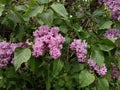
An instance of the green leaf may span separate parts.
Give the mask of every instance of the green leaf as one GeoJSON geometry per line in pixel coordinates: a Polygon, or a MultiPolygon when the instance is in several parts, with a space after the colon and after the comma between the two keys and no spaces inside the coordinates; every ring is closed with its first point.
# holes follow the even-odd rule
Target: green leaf
{"type": "Polygon", "coordinates": [[[99,50],[94,50],[92,53],[92,58],[100,67],[104,62],[104,58],[103,53],[99,50]]]}
{"type": "Polygon", "coordinates": [[[83,18],[84,14],[85,13],[76,12],[75,15],[76,13],[76,17],[80,19],[83,18]]]}
{"type": "Polygon", "coordinates": [[[79,74],[79,81],[80,87],[85,87],[89,85],[94,82],[95,78],[95,76],[87,71],[88,70],[84,70],[80,72],[82,73],[79,74]]]}
{"type": "Polygon", "coordinates": [[[61,25],[60,27],[60,31],[64,33],[65,34],[67,34],[68,30],[65,26],[61,25]]]}
{"type": "Polygon", "coordinates": [[[21,21],[21,20],[19,16],[12,10],[9,10],[8,14],[8,18],[14,22],[14,24],[22,22],[21,21]]]}
{"type": "Polygon", "coordinates": [[[51,25],[53,21],[54,15],[53,11],[51,10],[47,10],[47,12],[45,13],[43,13],[40,15],[41,19],[44,23],[45,24],[51,25]]]}
{"type": "Polygon", "coordinates": [[[54,11],[66,19],[68,18],[68,14],[64,6],[64,5],[56,3],[57,4],[54,4],[51,6],[54,11]]]}
{"type": "Polygon", "coordinates": [[[52,74],[54,77],[59,74],[59,73],[62,69],[64,65],[64,63],[60,60],[54,60],[53,65],[53,69],[52,74]]]}
{"type": "Polygon", "coordinates": [[[42,4],[49,3],[49,0],[37,0],[38,2],[42,4]]]}
{"type": "Polygon", "coordinates": [[[15,70],[16,70],[20,67],[22,63],[26,62],[30,59],[31,55],[31,53],[30,49],[26,48],[16,48],[14,54],[14,64],[15,70]]]}
{"type": "Polygon", "coordinates": [[[30,17],[33,17],[40,13],[42,13],[44,8],[44,5],[40,5],[42,6],[36,6],[32,8],[33,9],[29,11],[31,12],[27,15],[30,17]]]}
{"type": "Polygon", "coordinates": [[[93,13],[93,16],[99,16],[104,15],[105,12],[102,10],[97,10],[99,9],[95,10],[93,13]]]}
{"type": "Polygon", "coordinates": [[[109,84],[107,79],[103,78],[99,78],[97,82],[97,90],[109,90],[109,84]]]}
{"type": "Polygon", "coordinates": [[[68,44],[66,45],[70,44],[71,39],[70,38],[66,36],[65,39],[65,44],[68,44]]]}
{"type": "Polygon", "coordinates": [[[0,8],[0,15],[1,17],[3,10],[4,12],[4,5],[1,5],[0,8]]]}
{"type": "Polygon", "coordinates": [[[29,61],[28,61],[30,69],[34,74],[36,70],[36,68],[37,66],[35,65],[37,65],[36,62],[35,58],[33,57],[31,57],[29,61]]]}
{"type": "Polygon", "coordinates": [[[116,22],[115,24],[116,26],[115,27],[120,30],[120,23],[116,22]]]}
{"type": "Polygon", "coordinates": [[[105,39],[101,41],[99,45],[98,43],[100,50],[107,51],[107,52],[111,50],[115,47],[112,41],[108,40],[109,39],[105,39]]]}
{"type": "Polygon", "coordinates": [[[6,80],[7,79],[1,76],[0,77],[0,88],[5,88],[6,86],[5,87],[6,80]]]}
{"type": "Polygon", "coordinates": [[[117,65],[120,70],[120,55],[118,55],[117,58],[117,65]]]}
{"type": "Polygon", "coordinates": [[[0,0],[0,4],[8,4],[9,2],[9,4],[14,0],[0,0]]]}
{"type": "Polygon", "coordinates": [[[79,72],[84,69],[84,64],[81,64],[77,62],[76,62],[72,63],[71,67],[72,65],[71,69],[71,73],[79,72]]]}
{"type": "Polygon", "coordinates": [[[108,29],[112,27],[110,26],[114,23],[111,21],[106,21],[102,24],[103,25],[98,28],[101,29],[108,29]]]}
{"type": "Polygon", "coordinates": [[[17,73],[15,71],[14,67],[7,67],[5,73],[7,76],[5,77],[9,78],[13,78],[17,77],[17,73]]]}
{"type": "Polygon", "coordinates": [[[26,9],[25,5],[18,5],[20,6],[15,6],[15,9],[18,11],[25,11],[26,9]]]}
{"type": "Polygon", "coordinates": [[[16,37],[21,43],[24,38],[25,36],[25,31],[23,26],[19,26],[22,28],[18,28],[17,35],[16,33],[16,37]]]}

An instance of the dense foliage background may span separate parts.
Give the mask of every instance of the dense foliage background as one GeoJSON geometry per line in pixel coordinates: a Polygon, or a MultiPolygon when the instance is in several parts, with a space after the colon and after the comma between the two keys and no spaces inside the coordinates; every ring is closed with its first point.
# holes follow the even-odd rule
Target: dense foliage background
{"type": "MultiPolygon", "coordinates": [[[[120,72],[119,74],[120,66],[120,33],[119,35],[120,24],[119,19],[120,21],[120,1],[118,0],[58,0],[0,0],[0,61],[0,90],[120,90],[120,72]],[[59,30],[59,36],[57,40],[63,39],[63,41],[59,41],[58,45],[59,44],[64,46],[59,46],[60,51],[59,49],[54,50],[50,48],[51,43],[43,40],[48,47],[43,47],[49,49],[42,55],[35,56],[35,50],[39,50],[41,44],[41,40],[36,41],[36,38],[41,38],[41,36],[36,36],[33,32],[40,33],[41,30],[46,30],[46,27],[53,28],[56,27],[58,28],[54,30],[59,30]],[[45,29],[40,29],[41,26],[45,26],[45,29]],[[53,56],[56,55],[56,50],[58,50],[58,56],[53,56]],[[39,47],[36,49],[36,45],[39,47]],[[50,54],[48,53],[50,49],[50,54]]],[[[56,38],[57,36],[53,34],[52,38],[56,38]]],[[[51,35],[51,31],[49,31],[50,36],[51,35]]],[[[52,43],[53,45],[54,39],[52,43]]]]}

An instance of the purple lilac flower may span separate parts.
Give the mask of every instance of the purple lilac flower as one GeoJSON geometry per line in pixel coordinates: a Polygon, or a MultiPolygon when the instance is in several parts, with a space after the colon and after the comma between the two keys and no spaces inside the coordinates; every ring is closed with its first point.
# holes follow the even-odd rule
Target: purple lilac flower
{"type": "Polygon", "coordinates": [[[89,61],[87,62],[90,67],[95,67],[96,66],[96,62],[94,62],[91,58],[87,60],[89,61]]]}
{"type": "Polygon", "coordinates": [[[25,47],[27,46],[23,43],[11,43],[4,41],[2,42],[0,42],[0,69],[2,67],[6,67],[9,63],[13,64],[14,63],[13,56],[15,48],[20,47],[25,47]]]}
{"type": "Polygon", "coordinates": [[[97,71],[98,69],[99,71],[99,68],[96,62],[94,61],[90,58],[89,60],[88,58],[88,62],[87,62],[90,67],[97,71]]]}
{"type": "Polygon", "coordinates": [[[95,71],[99,74],[98,75],[102,76],[106,75],[107,71],[107,69],[104,63],[102,66],[102,67],[95,71]]]}
{"type": "Polygon", "coordinates": [[[114,63],[111,63],[112,67],[112,71],[111,75],[112,77],[117,79],[120,78],[120,73],[119,75],[118,69],[114,63]]]}
{"type": "Polygon", "coordinates": [[[96,71],[97,74],[98,72],[98,75],[102,76],[106,75],[107,71],[107,69],[104,63],[101,67],[101,69],[97,64],[97,63],[90,58],[90,60],[89,58],[87,64],[88,62],[88,64],[92,69],[96,71]]]}
{"type": "Polygon", "coordinates": [[[13,54],[11,47],[10,48],[10,43],[8,43],[4,41],[2,42],[0,42],[0,67],[4,67],[7,66],[7,65],[9,62],[11,58],[12,52],[13,54]]]}
{"type": "MultiPolygon", "coordinates": [[[[109,9],[111,10],[111,18],[115,20],[118,20],[120,17],[120,0],[103,0],[104,5],[109,9]]],[[[100,1],[101,1],[102,0],[100,0],[100,1]]]]}
{"type": "Polygon", "coordinates": [[[59,35],[59,29],[58,27],[54,27],[50,28],[46,25],[42,26],[41,26],[37,29],[39,30],[36,30],[33,34],[35,37],[33,48],[33,56],[38,57],[44,55],[45,51],[48,49],[50,54],[52,58],[56,59],[60,57],[61,53],[62,52],[60,52],[62,48],[62,44],[64,43],[65,39],[60,33],[59,35]]]}
{"type": "Polygon", "coordinates": [[[120,79],[120,75],[117,68],[113,68],[111,76],[114,78],[118,79],[119,77],[120,79]]]}
{"type": "Polygon", "coordinates": [[[41,38],[35,38],[35,44],[33,46],[33,51],[34,49],[33,56],[34,56],[38,57],[44,55],[44,53],[47,48],[46,44],[45,44],[41,38]]]}
{"type": "Polygon", "coordinates": [[[55,60],[56,59],[61,56],[61,54],[60,49],[56,48],[51,48],[50,51],[51,58],[52,56],[55,60]]]}
{"type": "Polygon", "coordinates": [[[120,13],[116,12],[112,12],[111,11],[110,16],[113,20],[119,20],[120,16],[120,13]]]}
{"type": "Polygon", "coordinates": [[[105,5],[111,10],[114,11],[119,11],[120,9],[120,0],[103,0],[105,5]]]}
{"type": "Polygon", "coordinates": [[[120,38],[119,30],[117,29],[109,29],[105,32],[104,37],[107,38],[120,38]]]}
{"type": "Polygon", "coordinates": [[[34,32],[33,33],[34,36],[37,37],[41,37],[45,35],[47,35],[50,30],[50,28],[46,25],[42,25],[44,26],[41,26],[38,28],[39,29],[34,32]]]}
{"type": "Polygon", "coordinates": [[[85,41],[77,40],[79,39],[74,39],[74,40],[70,45],[70,49],[76,52],[76,56],[78,57],[78,61],[81,62],[85,62],[85,60],[87,53],[86,46],[87,48],[87,43],[85,41]]]}

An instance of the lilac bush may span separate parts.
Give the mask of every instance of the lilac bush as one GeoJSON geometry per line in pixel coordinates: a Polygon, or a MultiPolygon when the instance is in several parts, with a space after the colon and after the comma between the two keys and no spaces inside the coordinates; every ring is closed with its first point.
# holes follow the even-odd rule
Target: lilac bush
{"type": "Polygon", "coordinates": [[[120,0],[1,0],[0,3],[0,90],[120,90],[120,0]]]}

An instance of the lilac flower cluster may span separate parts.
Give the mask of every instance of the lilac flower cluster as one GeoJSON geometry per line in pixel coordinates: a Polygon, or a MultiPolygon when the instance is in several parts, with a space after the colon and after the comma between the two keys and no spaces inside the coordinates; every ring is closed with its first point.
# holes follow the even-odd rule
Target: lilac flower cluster
{"type": "Polygon", "coordinates": [[[105,32],[104,37],[107,38],[120,38],[120,34],[118,29],[109,29],[105,32]]]}
{"type": "Polygon", "coordinates": [[[119,75],[118,69],[114,63],[111,63],[112,67],[112,74],[111,75],[112,77],[117,79],[120,78],[120,73],[119,75]]]}
{"type": "Polygon", "coordinates": [[[11,43],[4,41],[2,42],[0,42],[0,68],[3,67],[7,66],[9,63],[13,64],[14,63],[13,56],[15,48],[20,47],[25,47],[27,46],[23,43],[11,43]]]}
{"type": "Polygon", "coordinates": [[[12,53],[13,53],[10,43],[8,43],[4,41],[5,42],[0,42],[0,67],[2,67],[7,66],[7,65],[11,59],[12,53]]]}
{"type": "Polygon", "coordinates": [[[85,62],[85,60],[87,53],[86,46],[87,48],[87,43],[84,41],[82,41],[77,39],[73,39],[75,40],[70,44],[70,49],[76,52],[76,56],[77,56],[79,62],[85,62]]]}
{"type": "Polygon", "coordinates": [[[60,57],[61,55],[62,44],[64,43],[65,39],[60,33],[59,35],[59,29],[60,28],[56,27],[51,28],[46,25],[42,25],[44,26],[41,26],[37,29],[39,30],[37,30],[33,33],[35,37],[33,48],[33,56],[37,57],[42,56],[43,56],[46,50],[49,50],[49,52],[52,58],[56,59],[60,57]]]}
{"type": "Polygon", "coordinates": [[[120,0],[103,0],[104,3],[107,8],[111,10],[111,18],[115,20],[118,20],[120,17],[120,0]]]}
{"type": "Polygon", "coordinates": [[[110,16],[113,20],[119,20],[120,18],[120,13],[118,12],[112,12],[111,11],[110,16]]]}
{"type": "Polygon", "coordinates": [[[87,62],[88,64],[92,69],[96,71],[97,74],[98,72],[98,75],[102,76],[106,75],[107,71],[107,69],[104,63],[101,67],[98,66],[96,62],[94,62],[91,58],[87,60],[89,61],[87,62]]]}

